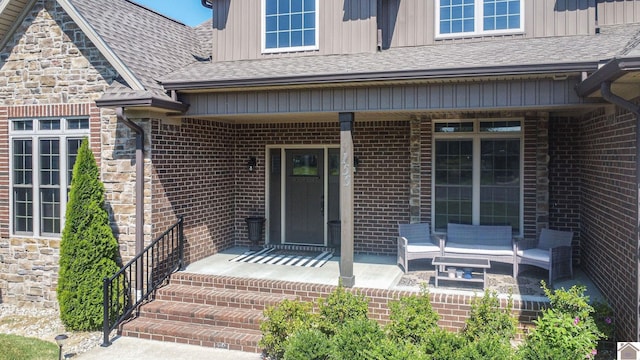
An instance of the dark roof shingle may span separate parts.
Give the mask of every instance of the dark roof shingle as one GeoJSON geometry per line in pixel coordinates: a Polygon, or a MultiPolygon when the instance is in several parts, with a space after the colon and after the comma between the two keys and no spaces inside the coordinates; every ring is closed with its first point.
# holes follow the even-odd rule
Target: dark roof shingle
{"type": "Polygon", "coordinates": [[[393,48],[379,52],[342,55],[320,55],[258,59],[254,60],[194,63],[161,78],[162,83],[168,86],[175,84],[188,85],[189,82],[227,82],[294,77],[299,76],[319,77],[340,74],[382,74],[397,71],[434,71],[446,69],[471,69],[486,67],[509,67],[525,65],[554,64],[564,64],[586,62],[599,62],[622,54],[640,31],[640,23],[626,25],[602,26],[601,34],[557,37],[497,39],[485,41],[467,42],[458,42],[425,46],[393,48]]]}
{"type": "Polygon", "coordinates": [[[157,13],[145,7],[128,0],[69,0],[81,15],[107,44],[121,61],[130,69],[148,91],[158,96],[166,96],[165,92],[162,87],[157,81],[160,77],[209,56],[206,49],[201,46],[199,40],[205,38],[204,30],[198,31],[179,22],[157,13]]]}

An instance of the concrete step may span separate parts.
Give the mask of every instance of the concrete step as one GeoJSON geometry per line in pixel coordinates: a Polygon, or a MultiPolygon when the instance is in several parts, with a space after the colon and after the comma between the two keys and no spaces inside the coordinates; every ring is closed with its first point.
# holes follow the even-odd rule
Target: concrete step
{"type": "Polygon", "coordinates": [[[124,336],[161,341],[181,343],[202,346],[257,353],[261,352],[258,343],[262,336],[259,330],[248,329],[192,323],[187,323],[179,321],[155,319],[139,317],[121,325],[121,335],[124,336]]]}
{"type": "Polygon", "coordinates": [[[178,321],[185,323],[230,327],[241,329],[246,329],[259,330],[260,323],[264,318],[262,310],[245,309],[234,307],[223,307],[211,305],[199,304],[161,300],[156,300],[142,306],[140,309],[139,317],[151,319],[178,321]]]}

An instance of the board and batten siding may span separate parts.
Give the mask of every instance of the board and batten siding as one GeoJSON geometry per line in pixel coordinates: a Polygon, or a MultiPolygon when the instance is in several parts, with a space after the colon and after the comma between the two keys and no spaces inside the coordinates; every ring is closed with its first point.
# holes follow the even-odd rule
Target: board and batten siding
{"type": "Polygon", "coordinates": [[[373,87],[289,90],[201,93],[184,94],[183,100],[190,104],[186,117],[305,113],[328,113],[358,111],[411,111],[415,112],[436,111],[498,110],[513,109],[543,109],[562,108],[581,104],[585,102],[576,95],[574,88],[579,79],[575,77],[560,82],[549,79],[529,79],[457,83],[383,86],[373,87]]]}
{"type": "Polygon", "coordinates": [[[600,0],[598,4],[598,24],[603,25],[624,24],[640,22],[640,0],[620,0],[616,1],[608,0],[600,0]]]}
{"type": "MultiPolygon", "coordinates": [[[[542,37],[591,34],[595,33],[595,0],[524,0],[524,33],[504,35],[510,37],[516,36],[523,37],[542,37]]],[[[470,39],[459,39],[451,40],[443,39],[435,40],[436,23],[436,12],[435,1],[413,0],[391,0],[382,2],[380,21],[383,37],[383,48],[395,47],[428,45],[453,41],[464,41],[470,39]]],[[[633,10],[637,12],[639,0],[607,2],[600,5],[600,9],[605,9],[607,13],[633,10]],[[626,3],[635,3],[631,5],[626,3]]],[[[479,35],[471,39],[475,41],[483,36],[479,35]]],[[[612,24],[612,20],[599,24],[612,24]]],[[[485,37],[492,39],[499,35],[485,37]]],[[[628,15],[627,23],[632,16],[628,15]]],[[[617,16],[622,19],[622,14],[617,16]]]]}
{"type": "Polygon", "coordinates": [[[290,56],[340,54],[370,52],[376,52],[377,38],[376,0],[320,0],[318,5],[319,17],[319,50],[301,52],[279,53],[262,53],[262,6],[263,0],[223,0],[213,2],[213,29],[213,61],[225,61],[290,56]]]}

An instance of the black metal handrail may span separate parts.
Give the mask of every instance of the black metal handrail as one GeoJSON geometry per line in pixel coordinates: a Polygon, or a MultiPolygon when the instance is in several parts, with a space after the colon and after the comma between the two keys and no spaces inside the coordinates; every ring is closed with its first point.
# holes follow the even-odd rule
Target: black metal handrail
{"type": "Polygon", "coordinates": [[[156,239],[115,274],[110,278],[103,278],[103,309],[104,313],[103,328],[103,348],[111,344],[109,337],[110,333],[142,303],[161,285],[165,282],[174,271],[182,269],[184,253],[183,219],[181,216],[178,221],[156,239]],[[137,277],[136,273],[141,273],[137,277]]]}

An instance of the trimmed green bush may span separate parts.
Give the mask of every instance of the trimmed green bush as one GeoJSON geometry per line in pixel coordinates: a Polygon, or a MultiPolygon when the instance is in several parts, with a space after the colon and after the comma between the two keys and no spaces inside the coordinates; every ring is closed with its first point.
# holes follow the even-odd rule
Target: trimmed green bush
{"type": "Polygon", "coordinates": [[[364,349],[364,359],[396,360],[429,360],[429,357],[416,345],[410,342],[393,340],[386,337],[377,343],[370,349],[364,349]]]}
{"type": "Polygon", "coordinates": [[[473,340],[467,339],[466,343],[458,350],[452,358],[462,360],[516,360],[516,354],[515,350],[508,341],[498,335],[493,335],[485,334],[478,337],[473,340]]]}
{"type": "Polygon", "coordinates": [[[286,340],[283,359],[288,360],[323,360],[328,359],[331,349],[331,343],[328,337],[318,329],[303,328],[299,330],[286,340]]]}
{"type": "Polygon", "coordinates": [[[560,359],[573,360],[581,360],[594,357],[596,353],[596,348],[599,340],[604,336],[599,330],[592,316],[594,309],[590,306],[588,297],[583,294],[587,289],[583,286],[572,286],[569,290],[559,289],[553,292],[547,288],[543,280],[543,288],[550,301],[551,307],[544,310],[542,314],[535,322],[536,326],[528,336],[519,350],[520,355],[526,360],[560,359]]]}
{"type": "Polygon", "coordinates": [[[389,302],[390,315],[389,316],[390,322],[385,329],[391,339],[401,341],[409,341],[415,344],[420,343],[436,329],[438,325],[439,315],[433,309],[430,302],[428,290],[426,286],[422,286],[420,295],[403,297],[397,301],[389,302]]]}
{"type": "Polygon", "coordinates": [[[88,146],[88,141],[86,138],[79,149],[73,172],[65,223],[60,246],[60,265],[57,292],[61,319],[67,329],[78,331],[89,331],[101,329],[103,318],[103,278],[112,276],[119,270],[118,261],[118,244],[109,225],[109,217],[104,205],[104,186],[99,178],[99,171],[94,157],[88,146]]]}
{"type": "Polygon", "coordinates": [[[320,299],[319,303],[320,325],[320,330],[329,336],[335,334],[342,325],[349,320],[362,319],[367,319],[368,313],[368,303],[365,296],[357,292],[353,293],[347,290],[342,286],[337,286],[339,287],[325,299],[320,299]]]}
{"type": "Polygon", "coordinates": [[[422,350],[426,354],[428,359],[439,360],[450,360],[455,353],[464,346],[466,342],[464,338],[458,334],[443,329],[437,328],[429,336],[425,337],[421,345],[422,350]]]}
{"type": "MultiPolygon", "coordinates": [[[[282,359],[285,353],[288,338],[298,331],[311,327],[317,323],[317,318],[311,313],[312,307],[311,303],[285,299],[276,306],[268,307],[264,312],[266,319],[260,325],[263,336],[259,343],[267,356],[276,359],[282,359]]],[[[290,349],[290,357],[293,356],[290,349]]]]}
{"type": "Polygon", "coordinates": [[[471,305],[471,310],[463,332],[467,339],[472,340],[478,339],[487,335],[492,336],[496,336],[503,339],[507,342],[515,337],[517,326],[517,321],[511,313],[513,306],[512,298],[509,297],[507,309],[500,308],[500,300],[495,292],[485,290],[483,297],[475,297],[471,305]]]}
{"type": "Polygon", "coordinates": [[[332,338],[332,350],[330,358],[333,360],[341,360],[364,359],[368,358],[367,352],[376,347],[385,337],[383,330],[376,321],[363,317],[350,318],[338,328],[338,330],[332,338]]]}

